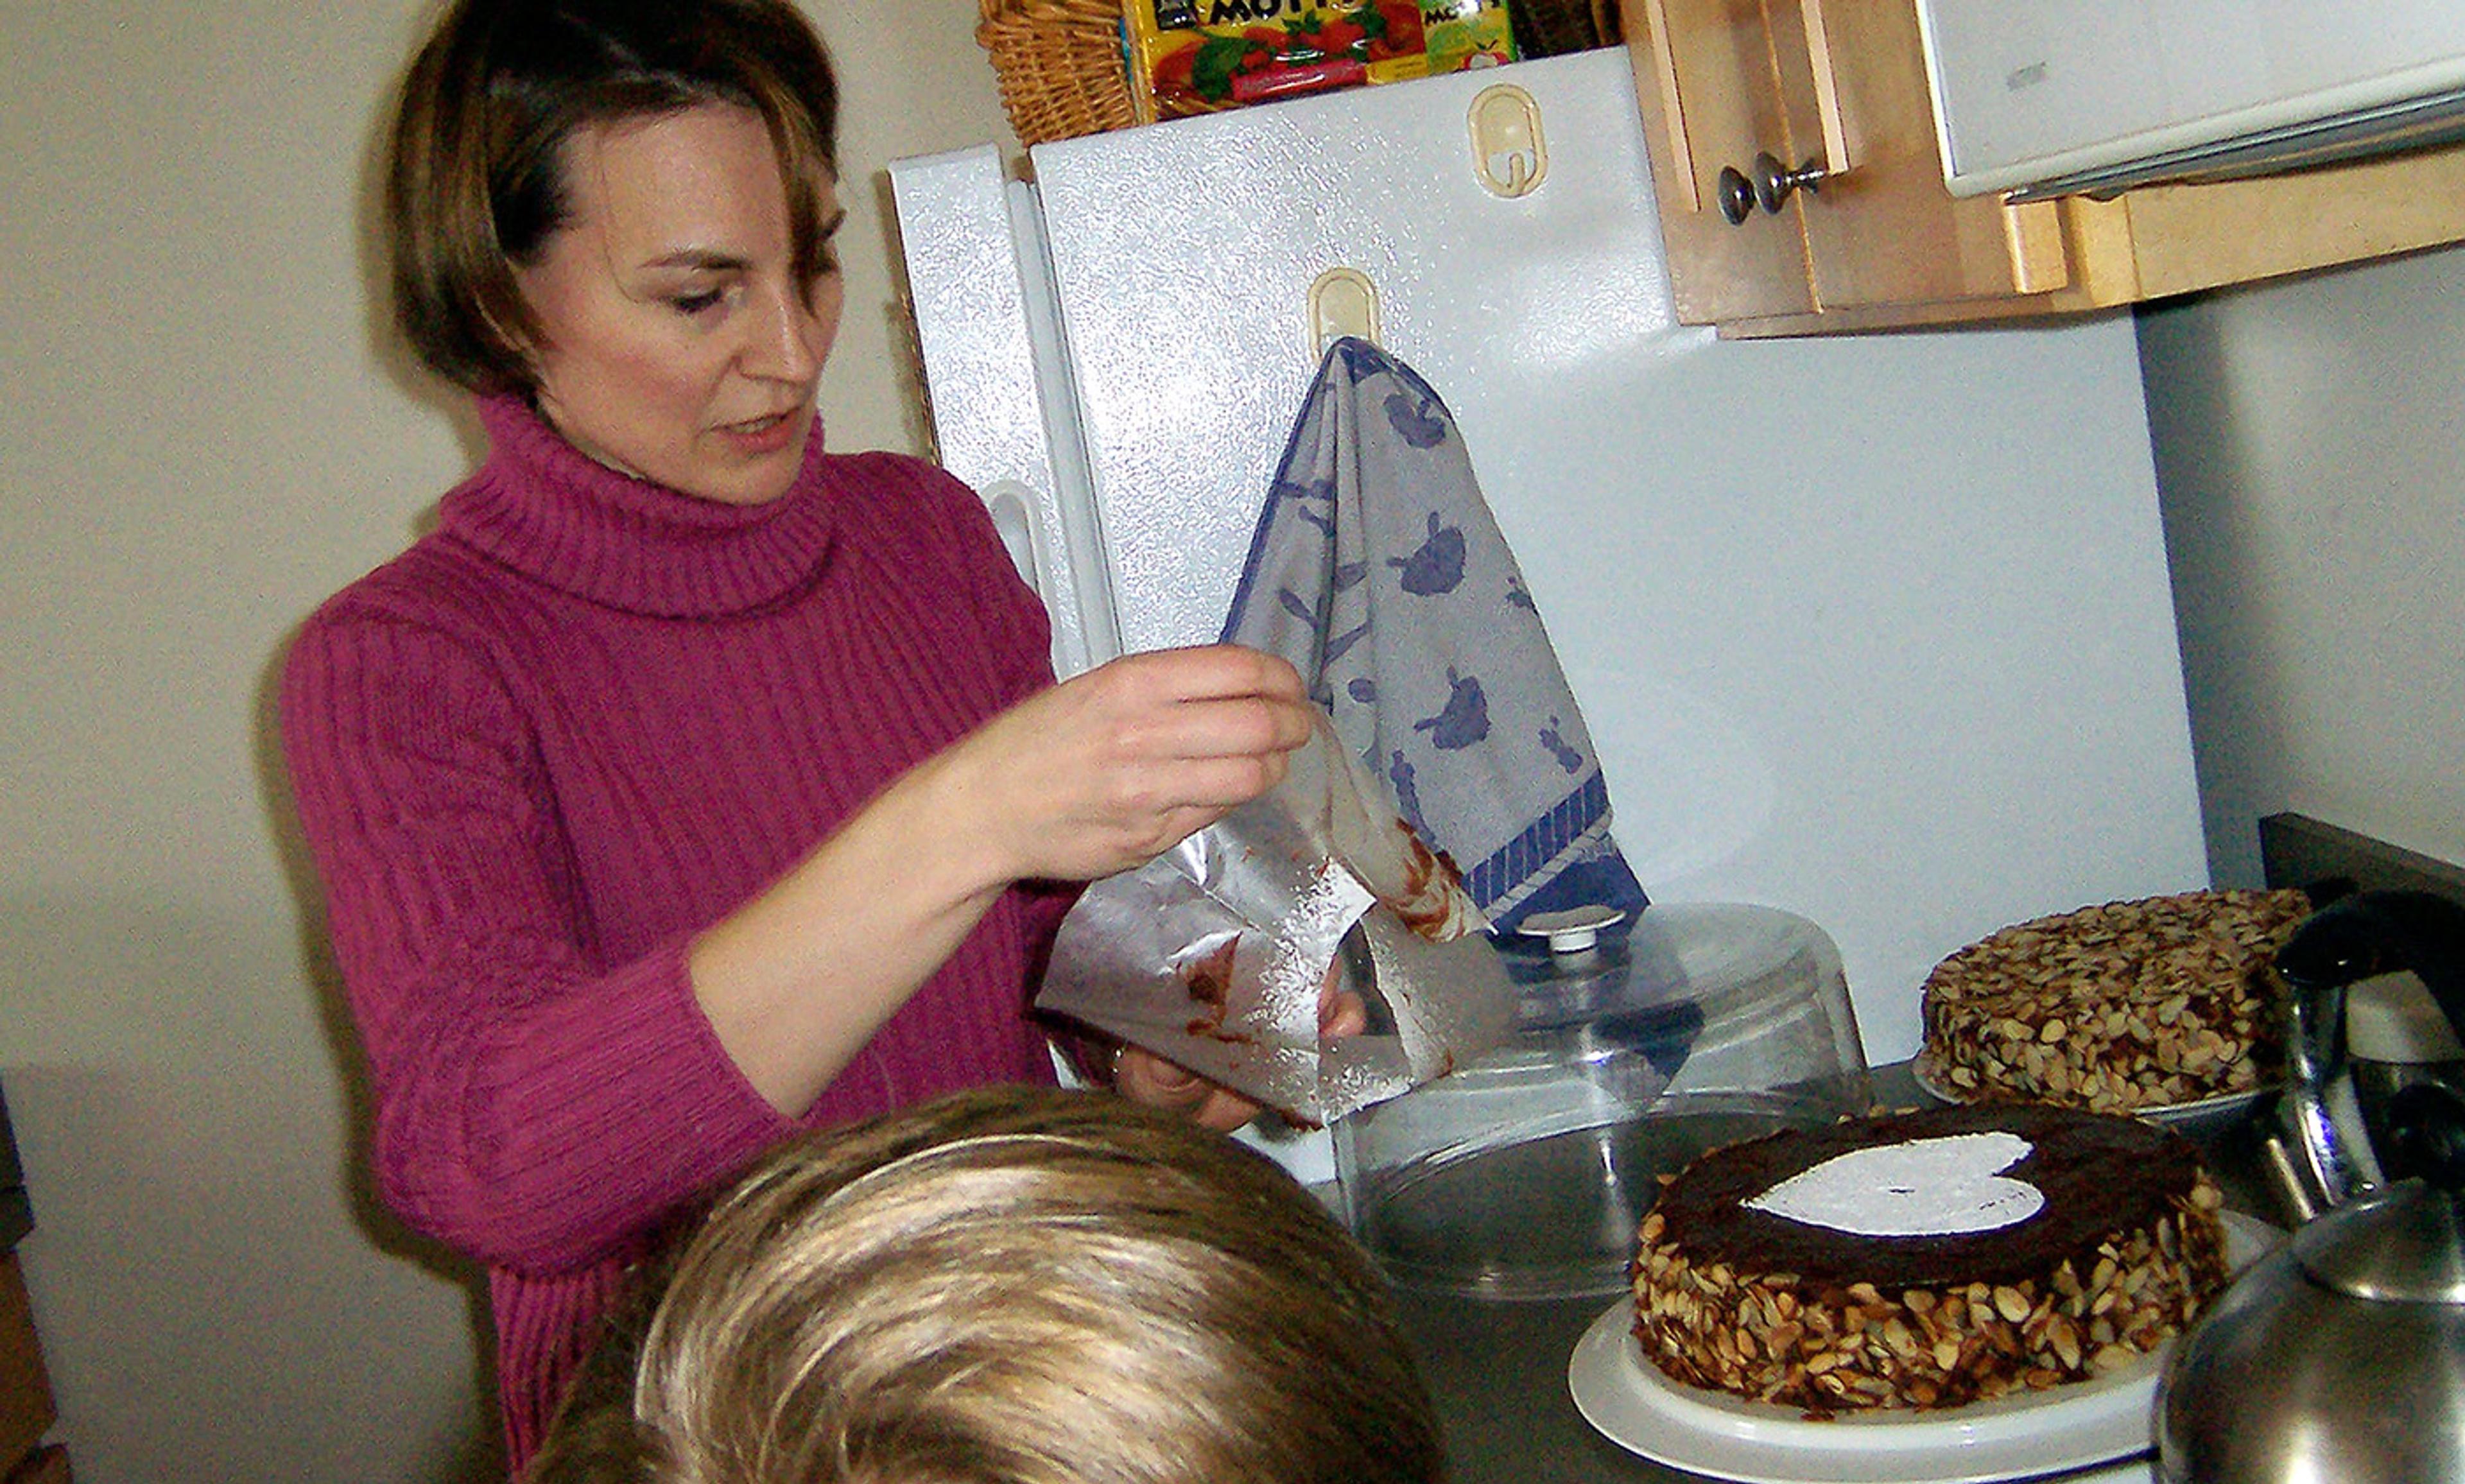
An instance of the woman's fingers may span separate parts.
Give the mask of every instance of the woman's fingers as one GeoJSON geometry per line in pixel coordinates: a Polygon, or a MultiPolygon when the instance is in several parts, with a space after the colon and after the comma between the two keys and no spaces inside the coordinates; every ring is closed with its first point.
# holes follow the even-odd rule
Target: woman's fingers
{"type": "Polygon", "coordinates": [[[1281,754],[1300,745],[1310,736],[1314,714],[1296,672],[1282,660],[1234,645],[1126,655],[1044,692],[1011,712],[1050,729],[1053,740],[1083,745],[1096,754],[1095,761],[1200,759],[1281,754]]]}
{"type": "Polygon", "coordinates": [[[973,762],[984,820],[1015,853],[1014,874],[1087,879],[1135,866],[1282,781],[1290,752],[1309,740],[1316,713],[1289,663],[1234,645],[1128,655],[1038,695],[998,718],[964,744],[973,762]]]}
{"type": "Polygon", "coordinates": [[[1366,1001],[1357,992],[1331,986],[1321,1004],[1320,1018],[1320,1036],[1321,1041],[1337,1040],[1364,1034],[1367,1028],[1366,1001]]]}
{"type": "Polygon", "coordinates": [[[1230,645],[1195,650],[1158,652],[1127,656],[1064,684],[1061,693],[1083,691],[1091,725],[1104,730],[1100,741],[1121,761],[1202,763],[1208,760],[1277,759],[1304,743],[1312,732],[1314,712],[1292,667],[1279,659],[1230,645]]]}
{"type": "Polygon", "coordinates": [[[1121,1096],[1144,1105],[1185,1115],[1204,1126],[1227,1132],[1246,1124],[1264,1111],[1263,1105],[1207,1079],[1143,1048],[1132,1045],[1121,1048],[1114,1067],[1114,1087],[1121,1096]]]}

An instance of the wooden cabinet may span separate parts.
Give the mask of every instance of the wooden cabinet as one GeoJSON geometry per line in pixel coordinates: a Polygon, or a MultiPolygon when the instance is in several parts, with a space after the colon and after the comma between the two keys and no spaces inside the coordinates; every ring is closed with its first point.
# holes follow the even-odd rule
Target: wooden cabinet
{"type": "Polygon", "coordinates": [[[2465,239],[2465,148],[2238,183],[2143,188],[2103,203],[2079,196],[2011,206],[1997,197],[1954,198],[1943,188],[1915,0],[1618,0],[1619,23],[1632,60],[1679,319],[1735,335],[1796,334],[2078,313],[2465,239]]]}
{"type": "Polygon", "coordinates": [[[0,1479],[11,1484],[66,1484],[69,1474],[65,1451],[39,1446],[56,1419],[53,1398],[32,1318],[31,1306],[13,1252],[0,1253],[0,1479]]]}
{"type": "Polygon", "coordinates": [[[1786,118],[1762,0],[1622,0],[1623,29],[1630,48],[1679,318],[1687,322],[1709,323],[1809,313],[1815,309],[1801,203],[1790,202],[1776,218],[1749,212],[1732,224],[1722,210],[1724,172],[1749,167],[1758,150],[1776,150],[1787,160],[1801,158],[1786,118]]]}

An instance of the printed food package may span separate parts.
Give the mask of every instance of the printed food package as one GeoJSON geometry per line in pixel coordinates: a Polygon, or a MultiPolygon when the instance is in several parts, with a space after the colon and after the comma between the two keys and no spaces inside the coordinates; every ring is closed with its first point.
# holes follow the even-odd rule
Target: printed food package
{"type": "Polygon", "coordinates": [[[1187,117],[1307,93],[1437,75],[1516,60],[1507,0],[1124,0],[1124,44],[1134,103],[1141,122],[1187,117]]]}

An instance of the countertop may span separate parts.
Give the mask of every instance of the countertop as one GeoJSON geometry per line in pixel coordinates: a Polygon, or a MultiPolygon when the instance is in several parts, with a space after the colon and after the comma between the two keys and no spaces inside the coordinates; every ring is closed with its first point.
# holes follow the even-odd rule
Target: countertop
{"type": "MultiPolygon", "coordinates": [[[[1621,1297],[1615,1294],[1548,1301],[1505,1301],[1398,1287],[1398,1307],[1443,1420],[1456,1484],[1624,1484],[1628,1481],[1688,1481],[1702,1477],[1638,1456],[1596,1431],[1577,1411],[1568,1391],[1567,1362],[1584,1332],[1621,1297]]],[[[2287,1219],[2256,1174],[2259,1166],[2253,1132],[2247,1120],[2219,1127],[2186,1129],[2206,1150],[2231,1207],[2281,1226],[2287,1219]]],[[[1934,1100],[1918,1089],[1903,1063],[1874,1072],[1876,1098],[1882,1106],[1921,1106],[1934,1100]]],[[[2066,1484],[2119,1484],[2150,1478],[2145,1457],[2065,1476],[2066,1484]]]]}

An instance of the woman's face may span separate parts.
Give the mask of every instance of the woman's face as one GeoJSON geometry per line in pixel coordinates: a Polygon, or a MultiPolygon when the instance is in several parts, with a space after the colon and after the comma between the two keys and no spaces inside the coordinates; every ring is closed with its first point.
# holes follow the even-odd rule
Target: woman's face
{"type": "MultiPolygon", "coordinates": [[[[732,504],[759,504],[781,497],[796,476],[814,424],[816,384],[841,316],[844,290],[833,257],[816,281],[796,281],[788,208],[770,137],[760,116],[744,107],[715,103],[585,128],[568,140],[565,159],[572,218],[516,277],[544,339],[535,349],[539,410],[568,441],[603,464],[691,496],[732,504]]],[[[825,243],[842,216],[827,180],[819,192],[825,243]]]]}

